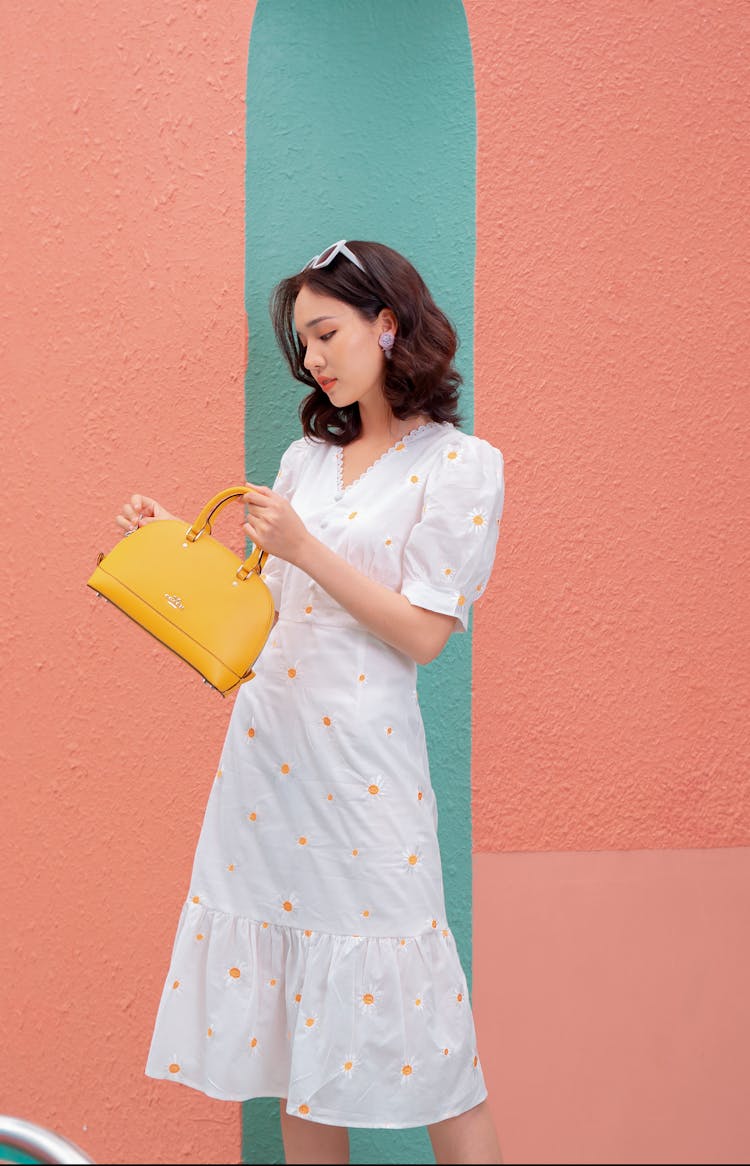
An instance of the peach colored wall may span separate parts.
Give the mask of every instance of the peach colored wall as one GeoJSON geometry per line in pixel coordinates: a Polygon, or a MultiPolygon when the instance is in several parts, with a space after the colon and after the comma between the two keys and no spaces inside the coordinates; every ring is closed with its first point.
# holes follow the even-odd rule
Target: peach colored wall
{"type": "Polygon", "coordinates": [[[748,782],[748,606],[746,602],[748,369],[745,262],[748,213],[746,161],[749,9],[738,0],[708,6],[695,0],[656,5],[465,0],[474,54],[478,124],[475,428],[506,453],[507,493],[496,575],[474,623],[474,847],[481,851],[735,846],[750,841],[748,782]]]}
{"type": "Polygon", "coordinates": [[[474,54],[478,127],[475,429],[504,449],[507,490],[496,575],[473,625],[474,1005],[479,1047],[506,1162],[747,1162],[750,1142],[746,1089],[750,1024],[746,992],[750,801],[748,779],[748,616],[743,565],[747,540],[748,339],[743,298],[748,212],[745,171],[748,8],[742,3],[646,5],[465,0],[474,54]]]}
{"type": "Polygon", "coordinates": [[[750,1109],[746,1099],[750,1074],[750,1002],[746,987],[750,958],[750,848],[478,855],[474,858],[474,1009],[480,1054],[506,1163],[747,1163],[750,1146],[750,1109]]]}
{"type": "MultiPolygon", "coordinates": [[[[209,494],[244,473],[244,89],[253,1],[53,5],[6,3],[2,70],[5,86],[2,156],[5,176],[3,266],[3,484],[6,542],[2,557],[3,727],[2,753],[3,897],[2,993],[5,1001],[0,1110],[50,1125],[102,1162],[237,1161],[240,1142],[240,1108],[146,1080],[143,1067],[200,820],[226,724],[227,707],[84,588],[98,551],[113,545],[115,509],[132,489],[145,489],[191,518],[209,494]]],[[[240,525],[228,517],[222,529],[227,540],[241,549],[240,525]]]]}

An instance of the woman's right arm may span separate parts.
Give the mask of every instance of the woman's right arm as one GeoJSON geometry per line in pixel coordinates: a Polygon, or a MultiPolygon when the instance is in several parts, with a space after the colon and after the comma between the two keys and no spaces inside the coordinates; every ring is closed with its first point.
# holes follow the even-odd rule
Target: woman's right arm
{"type": "Polygon", "coordinates": [[[121,512],[116,517],[117,524],[121,529],[123,535],[131,532],[141,526],[153,521],[168,519],[176,519],[177,517],[169,512],[154,499],[141,494],[133,494],[129,500],[123,504],[121,512]]]}

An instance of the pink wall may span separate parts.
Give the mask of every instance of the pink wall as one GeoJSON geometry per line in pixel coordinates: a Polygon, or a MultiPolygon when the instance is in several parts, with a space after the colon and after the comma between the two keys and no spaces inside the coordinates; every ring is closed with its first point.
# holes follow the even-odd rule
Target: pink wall
{"type": "Polygon", "coordinates": [[[748,216],[746,142],[748,8],[740,2],[709,6],[690,0],[665,5],[539,4],[467,0],[477,90],[478,184],[475,428],[505,450],[507,494],[496,581],[474,619],[474,845],[480,851],[733,846],[750,839],[748,786],[746,545],[748,332],[743,294],[748,216]]]}
{"type": "Polygon", "coordinates": [[[473,624],[474,1005],[480,1051],[506,1162],[747,1162],[750,1146],[746,1091],[750,1021],[743,977],[749,961],[750,803],[748,780],[748,609],[745,597],[748,339],[743,295],[748,213],[745,164],[748,12],[741,3],[607,6],[591,2],[526,4],[465,0],[474,53],[478,124],[478,188],[475,428],[506,453],[507,492],[496,578],[473,624]]]}
{"type": "MultiPolygon", "coordinates": [[[[8,542],[0,566],[5,604],[0,620],[4,653],[2,822],[5,851],[1,989],[6,1003],[0,1110],[53,1126],[101,1162],[237,1161],[241,1110],[143,1077],[151,1028],[205,800],[225,728],[227,709],[172,659],[149,647],[84,587],[97,553],[115,542],[114,513],[131,490],[143,489],[191,518],[209,495],[244,473],[244,90],[252,1],[226,0],[222,5],[136,0],[126,5],[9,5],[3,74],[12,118],[3,127],[6,237],[3,260],[4,431],[2,469],[8,542]]],[[[226,539],[241,548],[239,525],[229,516],[221,527],[226,539]]]]}
{"type": "Polygon", "coordinates": [[[750,1072],[750,1004],[746,972],[750,963],[750,848],[547,853],[477,854],[474,861],[474,1008],[480,1052],[506,1163],[747,1163],[750,1146],[750,1109],[746,1100],[750,1072]]]}

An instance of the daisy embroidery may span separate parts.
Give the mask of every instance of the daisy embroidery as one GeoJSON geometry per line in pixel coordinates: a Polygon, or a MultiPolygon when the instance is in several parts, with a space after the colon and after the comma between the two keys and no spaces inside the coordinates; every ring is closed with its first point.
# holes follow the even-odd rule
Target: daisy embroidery
{"type": "Polygon", "coordinates": [[[176,1077],[181,1071],[181,1067],[177,1053],[175,1052],[169,1060],[167,1067],[169,1074],[176,1077]]]}
{"type": "Polygon", "coordinates": [[[403,866],[403,870],[407,873],[411,874],[421,868],[423,861],[421,847],[412,847],[402,851],[403,866]]]}
{"type": "Polygon", "coordinates": [[[389,737],[393,736],[394,732],[393,726],[389,724],[389,725],[384,726],[384,731],[386,736],[389,737]]]}
{"type": "Polygon", "coordinates": [[[444,458],[448,465],[458,465],[462,460],[462,450],[455,448],[450,448],[445,451],[444,458]]]}
{"type": "Polygon", "coordinates": [[[374,1014],[379,1004],[379,997],[373,992],[368,990],[360,994],[357,1000],[357,1004],[360,1011],[364,1014],[374,1014]]]}
{"type": "Polygon", "coordinates": [[[257,1055],[259,1051],[259,1044],[258,1040],[256,1036],[250,1036],[248,1043],[248,1047],[251,1055],[257,1055]]]}
{"type": "Polygon", "coordinates": [[[246,738],[249,742],[253,742],[256,738],[256,731],[255,720],[253,719],[247,728],[246,733],[246,738]]]}
{"type": "Polygon", "coordinates": [[[387,790],[387,783],[381,775],[375,775],[365,779],[366,783],[364,786],[365,798],[375,801],[380,800],[385,794],[387,790]]]}
{"type": "Polygon", "coordinates": [[[383,545],[387,548],[392,548],[394,545],[394,541],[391,535],[389,534],[384,537],[383,541],[383,545]]]}
{"type": "Polygon", "coordinates": [[[417,1068],[417,1063],[413,1057],[404,1057],[401,1063],[400,1072],[402,1085],[405,1085],[411,1081],[417,1068]]]}
{"type": "Polygon", "coordinates": [[[318,1030],[318,1018],[316,1014],[311,1014],[304,1017],[304,1018],[301,1022],[301,1026],[304,1032],[311,1033],[318,1030]]]}
{"type": "Polygon", "coordinates": [[[170,992],[172,996],[178,996],[182,995],[183,991],[182,983],[180,979],[176,978],[171,981],[170,992]]]}
{"type": "Polygon", "coordinates": [[[278,904],[279,909],[287,916],[291,916],[299,907],[299,901],[295,893],[290,893],[281,897],[278,904]]]}
{"type": "Polygon", "coordinates": [[[243,962],[231,965],[227,968],[225,972],[224,978],[226,985],[232,987],[241,983],[244,977],[247,977],[248,969],[248,965],[243,962]]]}
{"type": "Polygon", "coordinates": [[[286,678],[288,682],[293,682],[299,679],[300,672],[299,669],[299,661],[295,661],[287,664],[285,671],[286,678]]]}
{"type": "Polygon", "coordinates": [[[189,897],[189,902],[194,905],[198,905],[202,903],[203,899],[202,893],[198,891],[193,891],[189,897]]]}
{"type": "Polygon", "coordinates": [[[476,533],[486,529],[488,520],[486,511],[479,508],[475,508],[466,515],[472,528],[476,533]]]}
{"type": "Polygon", "coordinates": [[[407,951],[412,941],[411,937],[402,937],[398,939],[396,949],[399,952],[403,952],[407,951]]]}
{"type": "Polygon", "coordinates": [[[296,1114],[301,1117],[305,1118],[309,1118],[310,1114],[310,1107],[308,1103],[303,1102],[297,1107],[296,1114]]]}
{"type": "Polygon", "coordinates": [[[451,992],[451,1000],[456,1008],[464,1008],[467,1002],[467,996],[466,985],[458,985],[453,988],[451,992]]]}
{"type": "Polygon", "coordinates": [[[353,1053],[349,1053],[342,1063],[340,1072],[344,1079],[351,1079],[360,1060],[353,1053]]]}
{"type": "Polygon", "coordinates": [[[413,999],[413,1005],[417,1011],[423,1011],[425,1004],[425,993],[422,991],[418,991],[415,995],[413,999]]]}

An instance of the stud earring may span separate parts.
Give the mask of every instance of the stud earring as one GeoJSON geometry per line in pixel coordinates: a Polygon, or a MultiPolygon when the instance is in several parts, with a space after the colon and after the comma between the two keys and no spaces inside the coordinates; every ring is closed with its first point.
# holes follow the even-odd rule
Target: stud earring
{"type": "Polygon", "coordinates": [[[392,357],[392,351],[395,338],[393,332],[387,331],[380,334],[378,341],[379,345],[384,352],[385,357],[390,360],[392,357]]]}

